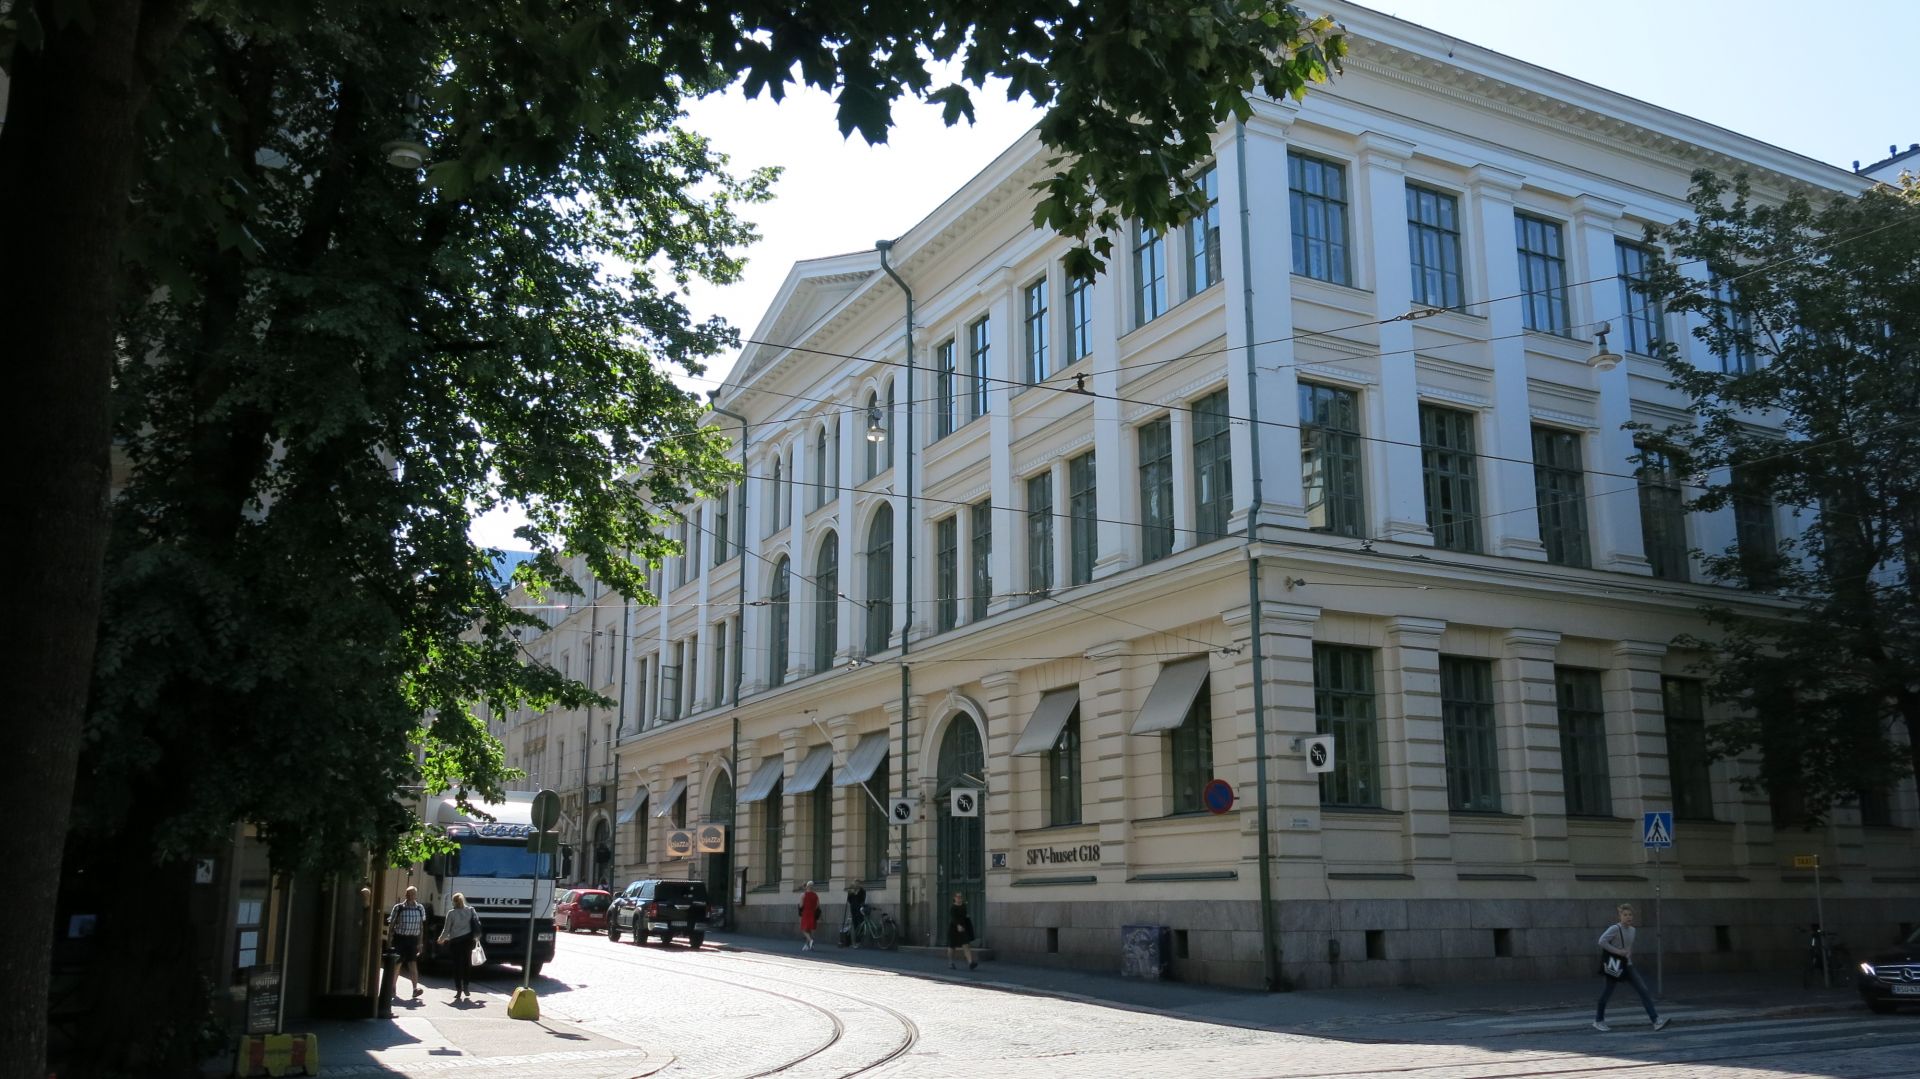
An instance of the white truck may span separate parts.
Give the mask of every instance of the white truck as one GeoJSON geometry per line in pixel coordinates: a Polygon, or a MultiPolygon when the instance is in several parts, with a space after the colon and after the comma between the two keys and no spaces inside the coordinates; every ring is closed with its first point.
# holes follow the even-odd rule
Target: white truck
{"type": "Polygon", "coordinates": [[[440,959],[436,940],[452,894],[461,892],[482,921],[482,941],[490,960],[526,965],[529,926],[536,930],[528,977],[537,977],[555,952],[554,931],[550,914],[554,898],[553,855],[530,853],[527,840],[534,833],[531,792],[506,792],[504,803],[474,803],[494,820],[467,816],[452,794],[426,801],[427,823],[443,831],[458,850],[428,859],[420,900],[430,911],[423,936],[424,959],[440,959]]]}

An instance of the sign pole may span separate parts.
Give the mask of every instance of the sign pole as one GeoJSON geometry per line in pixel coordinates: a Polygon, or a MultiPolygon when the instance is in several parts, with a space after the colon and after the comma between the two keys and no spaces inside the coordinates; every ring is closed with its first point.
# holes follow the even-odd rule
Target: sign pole
{"type": "Polygon", "coordinates": [[[527,947],[525,961],[522,968],[523,972],[522,987],[530,986],[530,976],[536,933],[535,917],[540,879],[539,875],[545,868],[544,858],[536,856],[536,873],[531,883],[527,936],[527,947]]]}
{"type": "Polygon", "coordinates": [[[1818,945],[1823,977],[1823,987],[1832,989],[1829,967],[1829,949],[1826,944],[1827,938],[1823,910],[1819,854],[1813,856],[1814,879],[1816,896],[1816,923],[1818,927],[1818,933],[1815,939],[1818,945]]]}
{"type": "Polygon", "coordinates": [[[1661,913],[1661,900],[1662,896],[1660,848],[1656,847],[1653,852],[1654,878],[1656,966],[1656,997],[1664,997],[1664,966],[1663,929],[1664,923],[1661,913]]]}

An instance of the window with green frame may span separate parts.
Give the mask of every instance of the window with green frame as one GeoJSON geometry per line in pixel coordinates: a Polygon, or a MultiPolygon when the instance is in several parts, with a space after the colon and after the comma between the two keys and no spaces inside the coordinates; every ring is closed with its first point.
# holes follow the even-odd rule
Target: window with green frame
{"type": "Polygon", "coordinates": [[[957,625],[958,613],[957,599],[958,579],[958,515],[949,515],[935,523],[936,595],[936,629],[942,632],[953,629],[957,625]]]}
{"type": "Polygon", "coordinates": [[[1771,589],[1779,583],[1780,556],[1774,504],[1769,493],[1750,467],[1734,466],[1732,473],[1733,504],[1738,562],[1747,588],[1771,589]]]}
{"type": "Polygon", "coordinates": [[[1585,567],[1590,565],[1581,438],[1577,433],[1552,428],[1534,427],[1532,433],[1537,512],[1540,536],[1549,562],[1568,566],[1585,567]]]}
{"type": "Polygon", "coordinates": [[[1172,469],[1171,424],[1169,416],[1162,416],[1143,424],[1137,429],[1140,496],[1142,561],[1153,561],[1171,554],[1174,542],[1174,517],[1172,501],[1172,469]]]}
{"type": "Polygon", "coordinates": [[[1050,595],[1054,580],[1054,547],[1053,479],[1051,471],[1044,471],[1026,480],[1027,581],[1028,603],[1050,595]]]}
{"type": "Polygon", "coordinates": [[[1188,221],[1186,227],[1188,264],[1187,295],[1195,295],[1221,280],[1221,253],[1220,220],[1216,166],[1209,165],[1198,177],[1197,186],[1206,200],[1206,211],[1188,221]]]}
{"type": "Polygon", "coordinates": [[[1569,816],[1611,816],[1612,810],[1606,725],[1599,671],[1570,668],[1556,668],[1557,698],[1566,811],[1569,816]]]}
{"type": "Polygon", "coordinates": [[[1522,300],[1523,325],[1527,329],[1562,335],[1570,334],[1570,323],[1563,230],[1560,224],[1526,214],[1515,214],[1517,256],[1522,300]]]}
{"type": "Polygon", "coordinates": [[[1043,276],[1028,284],[1022,291],[1026,364],[1026,380],[1030,383],[1042,382],[1049,376],[1050,328],[1047,278],[1043,276]]]}
{"type": "Polygon", "coordinates": [[[990,317],[984,316],[968,326],[968,376],[966,421],[970,422],[987,415],[991,341],[990,317]]]}
{"type": "Polygon", "coordinates": [[[1410,183],[1405,190],[1407,209],[1413,302],[1435,308],[1456,309],[1462,306],[1462,264],[1458,202],[1453,195],[1410,183]]]}
{"type": "Polygon", "coordinates": [[[1295,152],[1288,152],[1290,213],[1294,273],[1343,285],[1351,284],[1348,255],[1348,208],[1345,167],[1337,163],[1295,152]]]}
{"type": "Polygon", "coordinates": [[[870,656],[885,650],[889,646],[892,629],[893,603],[892,579],[893,573],[893,514],[890,506],[884,504],[879,507],[869,527],[866,560],[866,593],[864,645],[866,654],[870,656]]]}
{"type": "Polygon", "coordinates": [[[890,778],[888,757],[882,757],[873,774],[863,785],[865,790],[861,800],[866,805],[863,862],[864,879],[869,882],[884,881],[887,875],[887,857],[891,823],[885,807],[890,803],[890,778]]]}
{"type": "Polygon", "coordinates": [[[1474,413],[1422,404],[1420,415],[1426,518],[1437,548],[1466,552],[1480,552],[1479,505],[1474,413]]]}
{"type": "Polygon", "coordinates": [[[1713,802],[1702,683],[1691,679],[1664,678],[1662,687],[1672,805],[1676,818],[1707,820],[1713,819],[1713,802]]]}
{"type": "Polygon", "coordinates": [[[1450,810],[1466,812],[1499,812],[1501,808],[1499,749],[1491,661],[1442,655],[1439,662],[1443,735],[1445,748],[1450,810]]]}
{"type": "Polygon", "coordinates": [[[818,555],[814,583],[815,614],[813,669],[817,672],[832,668],[838,645],[838,548],[837,535],[829,530],[825,536],[818,555]]]}
{"type": "Polygon", "coordinates": [[[789,660],[790,606],[790,560],[783,555],[775,564],[770,583],[769,601],[768,676],[770,685],[777,686],[784,682],[789,660]]]}
{"type": "Polygon", "coordinates": [[[1689,555],[1685,523],[1686,513],[1679,460],[1674,454],[1642,447],[1642,459],[1637,474],[1644,551],[1655,578],[1685,582],[1690,578],[1689,555]]]}
{"type": "Polygon", "coordinates": [[[1199,399],[1192,405],[1193,455],[1196,540],[1203,541],[1227,535],[1232,489],[1231,460],[1227,391],[1222,389],[1199,399]]]}
{"type": "Polygon", "coordinates": [[[1625,335],[1623,343],[1627,351],[1643,355],[1654,355],[1663,338],[1663,311],[1658,299],[1649,294],[1647,287],[1654,261],[1654,252],[1644,245],[1616,239],[1616,252],[1625,335]]]}
{"type": "Polygon", "coordinates": [[[1071,363],[1090,354],[1092,317],[1091,308],[1092,279],[1082,276],[1070,277],[1067,284],[1068,342],[1067,362],[1071,363]]]}
{"type": "Polygon", "coordinates": [[[987,617],[994,586],[992,576],[992,509],[990,503],[984,501],[970,507],[971,543],[970,552],[971,568],[970,621],[977,622],[987,617]]]}
{"type": "Polygon", "coordinates": [[[1165,238],[1158,230],[1150,228],[1136,222],[1134,226],[1133,255],[1133,268],[1136,293],[1135,325],[1143,325],[1158,317],[1168,309],[1167,271],[1165,255],[1165,238]]]}
{"type": "Polygon", "coordinates": [[[1057,739],[1044,755],[1044,765],[1048,786],[1047,812],[1049,826],[1075,825],[1081,823],[1081,749],[1079,712],[1077,704],[1057,739]]]}
{"type": "Polygon", "coordinates": [[[782,782],[776,782],[768,796],[761,803],[762,832],[761,839],[762,882],[766,884],[779,884],[783,879],[782,850],[784,835],[784,795],[782,782]]]}
{"type": "Polygon", "coordinates": [[[1334,771],[1321,775],[1321,800],[1324,805],[1347,807],[1381,807],[1378,731],[1373,684],[1373,653],[1369,649],[1317,644],[1313,649],[1316,728],[1319,733],[1334,735],[1334,771]]]}
{"type": "Polygon", "coordinates": [[[1350,390],[1303,382],[1298,384],[1303,491],[1310,528],[1357,538],[1366,534],[1357,394],[1350,390]]]}
{"type": "Polygon", "coordinates": [[[1171,767],[1171,811],[1176,814],[1199,812],[1205,808],[1202,798],[1205,785],[1213,778],[1213,744],[1210,678],[1201,683],[1181,724],[1168,732],[1171,767]]]}
{"type": "Polygon", "coordinates": [[[830,768],[810,794],[812,837],[811,846],[812,880],[823,885],[832,879],[832,861],[834,830],[833,807],[835,789],[832,784],[832,772],[830,768]]]}
{"type": "Polygon", "coordinates": [[[956,342],[950,338],[938,345],[935,350],[935,439],[952,434],[956,429],[956,400],[958,373],[956,369],[956,342]]]}
{"type": "Polygon", "coordinates": [[[1097,554],[1097,530],[1098,508],[1094,451],[1088,451],[1071,459],[1068,468],[1071,564],[1070,569],[1070,583],[1076,585],[1090,583],[1097,554]]]}

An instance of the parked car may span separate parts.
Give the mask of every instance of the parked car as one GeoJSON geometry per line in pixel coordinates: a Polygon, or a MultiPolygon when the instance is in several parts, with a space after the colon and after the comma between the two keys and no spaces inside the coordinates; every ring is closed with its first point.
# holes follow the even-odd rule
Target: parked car
{"type": "Polygon", "coordinates": [[[1920,929],[1916,929],[1901,942],[1871,955],[1867,960],[1859,964],[1856,985],[1861,996],[1873,1011],[1884,1013],[1892,1011],[1901,1004],[1920,1005],[1920,929]]]}
{"type": "Polygon", "coordinates": [[[605,930],[608,925],[607,914],[613,898],[609,891],[597,888],[576,888],[567,890],[556,902],[553,914],[554,929],[568,932],[605,930]]]}
{"type": "Polygon", "coordinates": [[[705,881],[648,879],[632,882],[613,900],[608,914],[607,933],[609,941],[618,941],[623,934],[630,934],[637,945],[644,945],[649,937],[655,937],[663,944],[671,943],[676,936],[684,936],[691,947],[701,947],[709,924],[708,896],[705,881]]]}

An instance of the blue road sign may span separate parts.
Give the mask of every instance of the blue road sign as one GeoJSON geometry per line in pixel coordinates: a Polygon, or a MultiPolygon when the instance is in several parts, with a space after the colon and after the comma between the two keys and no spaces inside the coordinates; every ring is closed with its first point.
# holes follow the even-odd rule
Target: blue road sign
{"type": "Polygon", "coordinates": [[[1223,814],[1231,809],[1235,801],[1235,796],[1230,784],[1221,779],[1214,779],[1203,787],[1203,803],[1209,811],[1216,815],[1223,814]]]}
{"type": "Polygon", "coordinates": [[[1671,811],[1645,812],[1643,816],[1643,846],[1647,849],[1666,849],[1673,847],[1674,837],[1674,828],[1673,815],[1671,811]]]}

